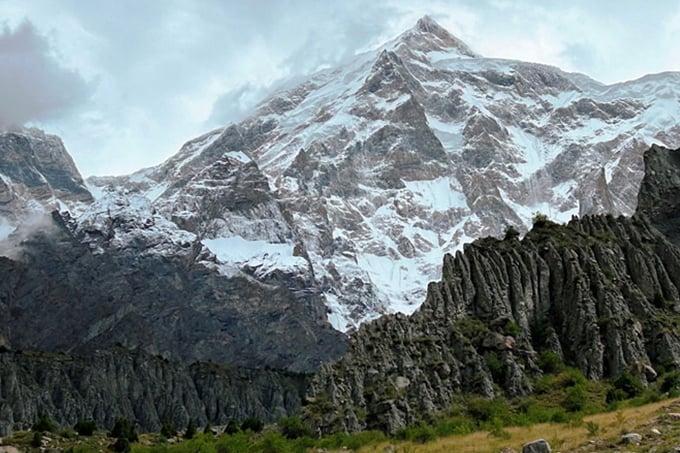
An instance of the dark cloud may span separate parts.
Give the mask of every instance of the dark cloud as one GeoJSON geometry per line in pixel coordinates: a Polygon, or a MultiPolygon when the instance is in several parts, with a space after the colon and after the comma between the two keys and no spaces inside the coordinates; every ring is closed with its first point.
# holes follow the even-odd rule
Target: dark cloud
{"type": "Polygon", "coordinates": [[[25,21],[13,30],[4,24],[0,32],[0,127],[19,126],[27,122],[51,119],[64,113],[83,102],[91,92],[91,87],[78,73],[62,66],[53,52],[47,39],[37,31],[31,22],[25,21]]]}

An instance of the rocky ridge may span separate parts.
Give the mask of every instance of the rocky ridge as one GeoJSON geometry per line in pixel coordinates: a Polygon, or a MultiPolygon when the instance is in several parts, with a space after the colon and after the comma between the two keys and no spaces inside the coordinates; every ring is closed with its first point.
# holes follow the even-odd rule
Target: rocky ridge
{"type": "Polygon", "coordinates": [[[186,366],[138,351],[115,348],[108,351],[99,351],[87,358],[6,350],[0,351],[0,436],[6,436],[14,430],[28,429],[42,414],[49,414],[60,426],[72,426],[80,419],[93,420],[104,430],[111,429],[117,417],[127,417],[143,432],[158,432],[162,421],[165,417],[176,427],[185,427],[191,417],[200,425],[225,425],[228,421],[256,417],[267,422],[274,422],[280,417],[299,412],[308,376],[277,371],[237,369],[209,363],[197,363],[186,366]]]}
{"type": "MultiPolygon", "coordinates": [[[[590,379],[602,379],[630,371],[645,381],[656,378],[656,368],[680,367],[680,337],[677,331],[680,308],[680,249],[666,239],[642,213],[631,218],[603,215],[575,218],[563,226],[541,218],[521,241],[511,229],[504,240],[485,238],[464,246],[464,250],[444,257],[441,282],[429,284],[426,302],[411,316],[389,316],[362,326],[352,338],[348,352],[336,363],[324,365],[311,383],[310,400],[338,409],[312,419],[322,430],[343,429],[351,431],[374,428],[392,432],[433,412],[446,409],[453,395],[463,392],[480,394],[488,397],[529,395],[534,378],[541,375],[537,352],[550,351],[568,364],[579,368],[590,379]]],[[[680,168],[677,152],[655,147],[647,154],[647,173],[639,198],[641,207],[655,206],[658,192],[668,193],[680,168]]]]}
{"type": "Polygon", "coordinates": [[[60,202],[91,202],[92,197],[70,156],[59,138],[53,135],[49,135],[37,129],[18,129],[20,130],[0,132],[0,239],[6,237],[22,222],[30,224],[34,217],[52,209],[58,208],[60,202]]]}

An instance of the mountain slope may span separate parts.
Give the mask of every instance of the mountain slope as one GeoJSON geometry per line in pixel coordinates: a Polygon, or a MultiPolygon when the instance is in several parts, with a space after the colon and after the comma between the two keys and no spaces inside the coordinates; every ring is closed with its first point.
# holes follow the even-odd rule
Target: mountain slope
{"type": "MultiPolygon", "coordinates": [[[[312,382],[309,399],[328,403],[337,409],[311,419],[323,431],[377,429],[391,432],[449,407],[453,394],[469,392],[491,397],[503,394],[510,396],[526,395],[533,391],[532,384],[542,373],[538,352],[546,351],[581,370],[586,377],[599,380],[629,371],[645,382],[656,377],[656,370],[680,367],[680,337],[677,330],[680,301],[680,250],[649,224],[644,215],[630,218],[599,215],[573,219],[565,226],[542,220],[520,241],[513,233],[503,240],[483,238],[465,246],[463,252],[444,256],[442,280],[429,285],[427,300],[411,317],[389,316],[362,326],[353,337],[348,352],[336,363],[323,366],[312,382]]],[[[649,152],[647,171],[652,180],[663,180],[667,188],[674,183],[663,176],[680,172],[679,151],[653,149],[649,152]],[[659,162],[673,162],[673,168],[654,167],[659,162]]],[[[643,191],[650,184],[643,184],[639,204],[653,206],[654,195],[643,191]]]]}
{"type": "MultiPolygon", "coordinates": [[[[93,181],[101,185],[151,194],[154,207],[178,224],[210,240],[236,238],[295,249],[307,260],[314,287],[324,295],[332,324],[342,331],[388,311],[412,312],[424,299],[426,285],[440,273],[442,255],[477,237],[502,234],[509,225],[525,231],[537,210],[560,222],[573,216],[602,212],[633,214],[642,173],[642,154],[653,142],[672,146],[680,141],[680,74],[666,73],[610,86],[545,65],[481,57],[429,18],[423,18],[411,29],[376,51],[360,55],[346,65],[320,72],[303,83],[278,92],[262,103],[248,119],[193,140],[164,164],[124,178],[93,181]],[[209,198],[206,191],[216,192],[211,167],[221,158],[237,162],[265,176],[253,193],[250,183],[209,198]],[[243,192],[261,197],[236,207],[223,201],[243,192]]],[[[223,254],[220,259],[232,263],[236,260],[223,254]]],[[[280,265],[291,270],[288,259],[280,265]]]]}

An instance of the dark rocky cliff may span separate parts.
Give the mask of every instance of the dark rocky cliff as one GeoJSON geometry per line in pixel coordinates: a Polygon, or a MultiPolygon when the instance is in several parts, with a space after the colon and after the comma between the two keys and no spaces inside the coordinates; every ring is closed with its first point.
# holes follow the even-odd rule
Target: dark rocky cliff
{"type": "Polygon", "coordinates": [[[241,420],[252,415],[268,422],[274,422],[280,417],[299,411],[307,379],[307,375],[267,370],[254,370],[233,368],[207,363],[198,363],[186,366],[138,351],[133,352],[118,348],[107,351],[99,351],[87,358],[42,353],[14,352],[3,349],[0,353],[0,437],[14,430],[28,428],[41,414],[46,413],[62,426],[73,426],[78,419],[94,419],[102,429],[111,429],[117,417],[123,416],[135,422],[141,431],[158,431],[164,418],[168,418],[177,428],[185,428],[191,416],[200,424],[224,425],[231,419],[241,420]]]}
{"type": "Polygon", "coordinates": [[[314,293],[301,291],[293,280],[267,286],[243,274],[228,278],[196,261],[201,250],[200,243],[187,242],[180,253],[164,255],[145,253],[155,238],[140,239],[124,249],[100,253],[79,240],[68,227],[67,220],[55,212],[41,230],[23,241],[12,258],[0,257],[0,341],[21,349],[83,354],[120,344],[189,363],[196,361],[211,361],[246,367],[269,367],[305,372],[314,371],[322,361],[336,358],[344,351],[345,337],[326,322],[323,304],[314,293]]]}
{"type": "Polygon", "coordinates": [[[74,163],[59,137],[46,134],[38,129],[24,129],[13,132],[0,132],[0,216],[12,219],[19,215],[24,209],[30,208],[31,200],[36,200],[42,203],[48,204],[56,199],[82,201],[91,201],[92,197],[74,163]]]}
{"type": "MultiPolygon", "coordinates": [[[[525,395],[532,391],[532,380],[542,374],[537,358],[540,351],[553,351],[567,363],[580,369],[588,378],[600,379],[631,371],[644,380],[655,378],[654,367],[680,366],[680,338],[677,327],[680,322],[680,251],[649,223],[645,215],[632,217],[589,216],[561,225],[539,220],[522,241],[511,232],[504,240],[485,238],[465,246],[463,251],[444,257],[442,281],[430,284],[426,301],[412,317],[391,316],[363,326],[352,338],[349,351],[336,363],[323,366],[311,385],[309,398],[319,404],[329,401],[336,409],[315,417],[308,411],[311,420],[324,430],[377,428],[392,432],[434,411],[446,409],[455,393],[471,392],[490,397],[502,394],[510,396],[525,395]]],[[[647,181],[640,192],[641,207],[656,213],[655,222],[673,230],[673,217],[664,217],[663,211],[651,209],[677,190],[678,184],[664,179],[664,185],[647,181]]],[[[646,160],[648,174],[676,175],[680,170],[678,151],[654,149],[646,160]]]]}
{"type": "Polygon", "coordinates": [[[638,197],[638,204],[637,213],[645,215],[656,228],[663,233],[676,245],[680,245],[680,153],[660,146],[653,146],[644,154],[645,172],[638,197]]]}

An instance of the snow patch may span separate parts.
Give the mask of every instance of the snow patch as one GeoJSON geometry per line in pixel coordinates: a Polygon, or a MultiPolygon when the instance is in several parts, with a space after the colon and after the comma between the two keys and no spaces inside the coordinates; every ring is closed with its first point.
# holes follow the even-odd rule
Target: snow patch
{"type": "Polygon", "coordinates": [[[256,269],[256,275],[263,276],[275,270],[280,270],[292,272],[303,271],[307,269],[308,263],[303,257],[293,255],[293,245],[284,243],[272,243],[262,240],[247,240],[240,236],[202,239],[202,244],[210,250],[221,262],[256,269]]]}
{"type": "Polygon", "coordinates": [[[225,155],[242,163],[248,163],[252,161],[244,152],[240,151],[232,151],[225,153],[225,155]]]}
{"type": "Polygon", "coordinates": [[[451,151],[457,150],[463,146],[463,137],[462,133],[464,128],[464,123],[461,122],[457,123],[446,123],[431,115],[426,115],[428,124],[430,128],[446,150],[451,151]]]}
{"type": "Polygon", "coordinates": [[[427,207],[436,212],[441,212],[457,208],[467,208],[467,201],[460,185],[456,179],[451,177],[442,177],[427,181],[403,181],[407,190],[413,193],[415,202],[422,206],[427,207]]]}
{"type": "Polygon", "coordinates": [[[0,241],[7,239],[16,229],[16,227],[10,224],[5,222],[4,220],[0,219],[0,241]]]}

